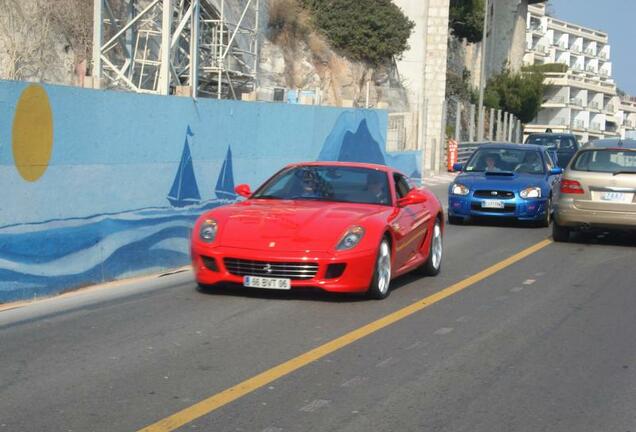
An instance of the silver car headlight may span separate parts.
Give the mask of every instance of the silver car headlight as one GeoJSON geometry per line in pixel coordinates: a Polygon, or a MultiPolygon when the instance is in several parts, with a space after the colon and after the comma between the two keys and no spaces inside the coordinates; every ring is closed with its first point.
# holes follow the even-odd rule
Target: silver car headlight
{"type": "Polygon", "coordinates": [[[336,250],[348,250],[354,248],[360,241],[364,235],[365,231],[363,227],[357,226],[353,226],[346,231],[337,245],[336,250]]]}
{"type": "Polygon", "coordinates": [[[541,197],[541,188],[537,187],[529,187],[525,189],[523,189],[520,193],[520,197],[524,199],[539,198],[541,197]]]}
{"type": "Polygon", "coordinates": [[[451,189],[451,193],[455,195],[465,196],[469,194],[469,188],[462,184],[458,183],[454,183],[451,189]]]}
{"type": "Polygon", "coordinates": [[[199,237],[201,241],[209,243],[213,242],[215,240],[218,230],[218,225],[215,219],[207,219],[200,225],[199,232],[199,237]]]}

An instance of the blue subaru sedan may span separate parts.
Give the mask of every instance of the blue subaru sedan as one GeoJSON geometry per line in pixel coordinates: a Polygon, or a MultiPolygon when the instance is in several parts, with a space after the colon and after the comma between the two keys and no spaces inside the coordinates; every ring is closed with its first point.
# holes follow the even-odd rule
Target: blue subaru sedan
{"type": "Polygon", "coordinates": [[[455,168],[461,172],[449,187],[449,205],[448,209],[449,223],[458,224],[476,217],[493,217],[512,218],[525,221],[533,221],[542,226],[550,226],[552,215],[552,205],[558,198],[562,169],[556,166],[546,147],[538,145],[524,144],[487,144],[479,147],[471,156],[465,166],[457,164],[455,168]]]}

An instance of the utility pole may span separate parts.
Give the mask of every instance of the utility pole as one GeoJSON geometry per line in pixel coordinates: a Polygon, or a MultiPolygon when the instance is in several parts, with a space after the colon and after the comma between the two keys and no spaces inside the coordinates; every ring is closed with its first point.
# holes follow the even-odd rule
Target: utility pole
{"type": "Polygon", "coordinates": [[[479,92],[478,113],[478,122],[477,141],[483,141],[484,123],[484,109],[483,105],[484,99],[485,80],[486,50],[487,39],[489,8],[489,0],[484,0],[484,21],[482,39],[481,55],[480,80],[479,92]]]}

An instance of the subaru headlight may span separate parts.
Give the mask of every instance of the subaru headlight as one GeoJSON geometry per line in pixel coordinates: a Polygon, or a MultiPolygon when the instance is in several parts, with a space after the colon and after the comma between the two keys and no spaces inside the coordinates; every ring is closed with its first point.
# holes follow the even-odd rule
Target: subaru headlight
{"type": "Polygon", "coordinates": [[[355,226],[348,229],[342,237],[338,244],[336,248],[338,250],[346,250],[354,248],[360,241],[364,235],[365,229],[359,226],[355,226]]]}
{"type": "Polygon", "coordinates": [[[520,193],[521,198],[526,199],[536,198],[540,198],[541,196],[541,188],[537,187],[528,187],[530,188],[523,189],[520,193]]]}
{"type": "Polygon", "coordinates": [[[469,194],[469,188],[462,184],[458,183],[455,183],[452,185],[451,192],[454,196],[455,195],[465,196],[469,194]]]}
{"type": "Polygon", "coordinates": [[[218,225],[215,219],[207,219],[200,225],[199,232],[199,237],[201,241],[205,242],[210,243],[214,241],[218,231],[218,225]]]}

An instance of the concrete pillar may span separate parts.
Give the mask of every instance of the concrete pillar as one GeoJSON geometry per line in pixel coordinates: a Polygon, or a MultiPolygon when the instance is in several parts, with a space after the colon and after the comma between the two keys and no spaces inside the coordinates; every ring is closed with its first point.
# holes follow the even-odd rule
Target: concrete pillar
{"type": "Polygon", "coordinates": [[[508,142],[512,142],[512,133],[515,126],[515,116],[510,113],[510,120],[508,120],[508,142]]]}
{"type": "Polygon", "coordinates": [[[518,143],[522,143],[521,125],[521,121],[519,120],[517,120],[516,127],[516,142],[518,143]]]}
{"type": "Polygon", "coordinates": [[[446,127],[442,124],[446,85],[449,0],[395,0],[396,5],[402,9],[409,18],[415,22],[415,27],[408,42],[410,49],[402,55],[402,59],[397,62],[399,71],[408,92],[413,95],[410,110],[419,113],[418,140],[418,148],[423,150],[422,168],[424,176],[439,172],[439,161],[443,153],[443,143],[441,139],[446,127]]]}
{"type": "Polygon", "coordinates": [[[489,130],[488,139],[491,141],[495,140],[494,135],[495,115],[495,110],[494,108],[490,108],[489,117],[489,130]]]}
{"type": "Polygon", "coordinates": [[[461,120],[462,104],[460,100],[458,99],[456,103],[456,112],[455,133],[455,140],[459,143],[461,140],[461,120]]]}
{"type": "Polygon", "coordinates": [[[93,88],[101,88],[101,47],[103,42],[102,37],[102,0],[94,0],[93,21],[93,39],[92,66],[93,88]]]}
{"type": "Polygon", "coordinates": [[[474,104],[470,104],[469,117],[469,142],[474,142],[475,138],[475,106],[474,104]]]}
{"type": "Polygon", "coordinates": [[[170,47],[171,43],[173,11],[173,0],[163,0],[162,7],[161,49],[161,60],[159,77],[158,88],[159,94],[163,95],[167,95],[170,93],[171,73],[170,65],[171,51],[170,47]]]}
{"type": "Polygon", "coordinates": [[[508,113],[504,112],[503,115],[503,120],[502,137],[502,141],[506,141],[507,140],[508,132],[508,119],[509,121],[508,113]]]}
{"type": "Polygon", "coordinates": [[[497,122],[496,137],[496,141],[502,141],[502,133],[503,127],[502,116],[502,112],[499,108],[499,110],[497,110],[497,122]]]}

